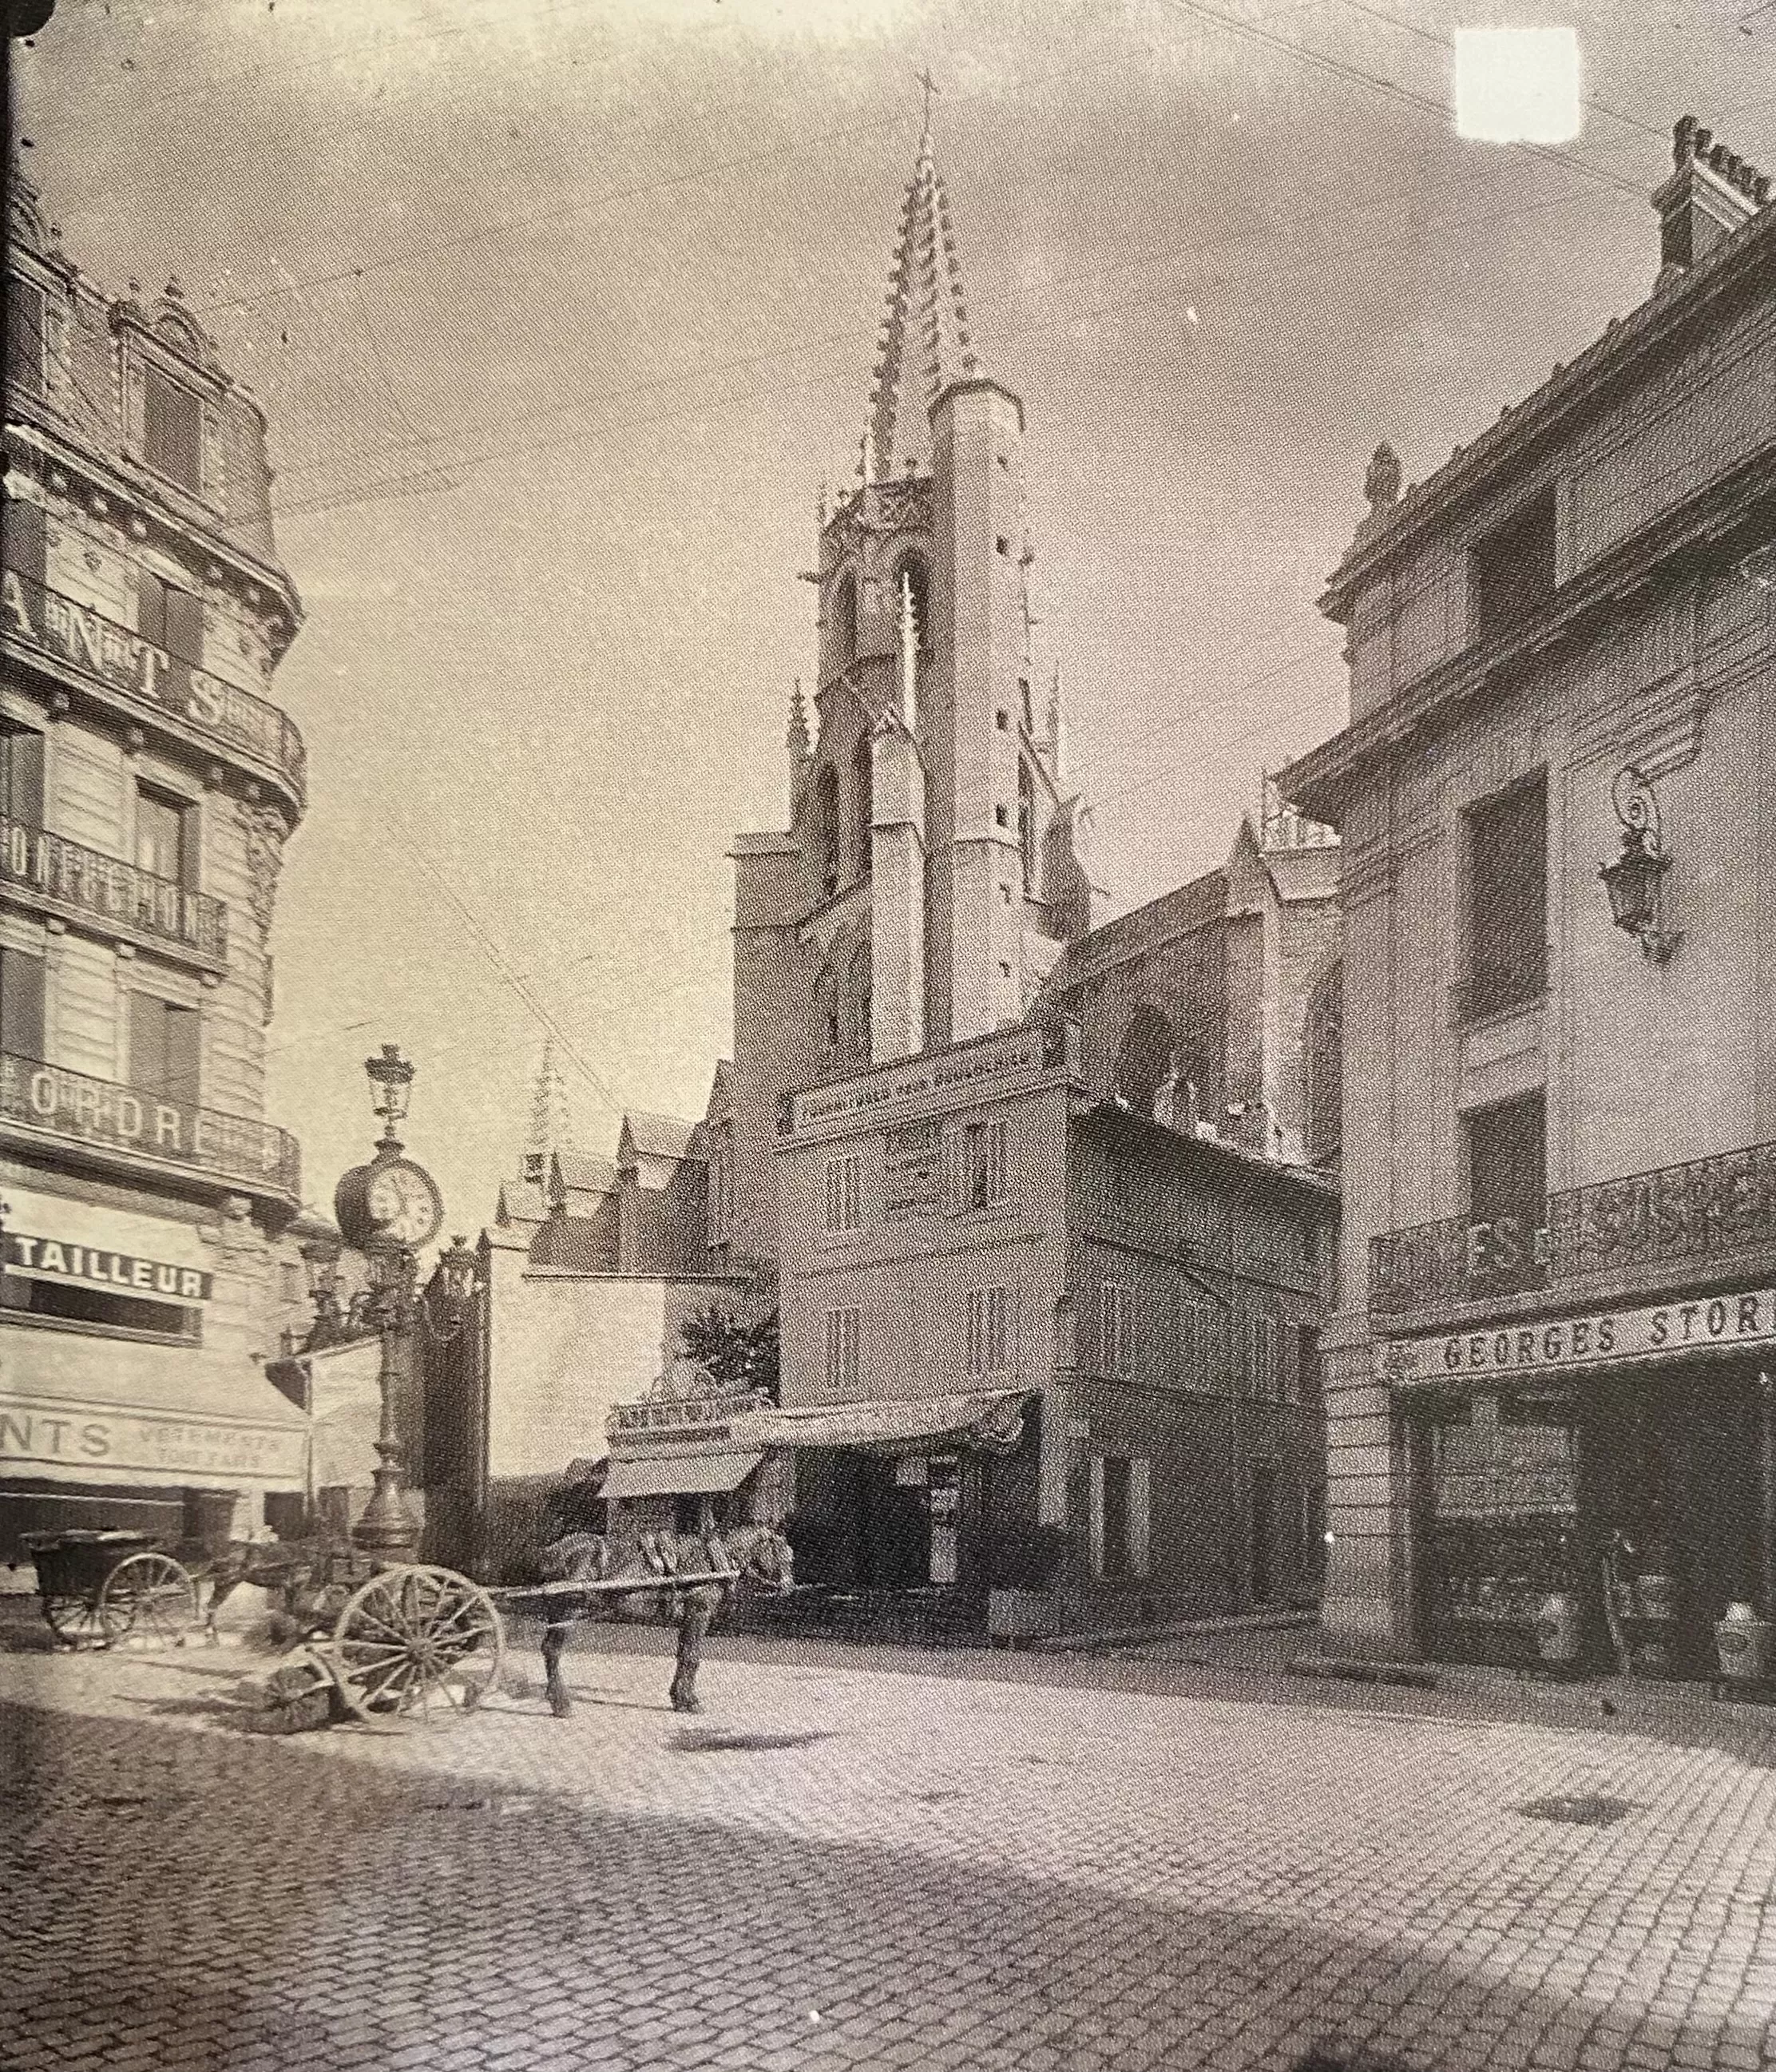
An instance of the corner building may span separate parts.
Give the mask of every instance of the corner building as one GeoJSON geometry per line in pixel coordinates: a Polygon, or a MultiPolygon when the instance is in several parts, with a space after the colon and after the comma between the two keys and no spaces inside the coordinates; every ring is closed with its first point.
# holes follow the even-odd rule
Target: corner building
{"type": "Polygon", "coordinates": [[[1376,454],[1365,518],[1323,602],[1349,633],[1351,724],[1284,775],[1290,797],[1343,832],[1346,1097],[1341,1308],[1327,1335],[1331,1560],[1323,1610],[1330,1634],[1353,1651],[1533,1662],[1540,1607],[1556,1590],[1577,1600],[1582,1659],[1682,1675],[1715,1671],[1715,1623],[1735,1600],[1776,1610],[1776,623],[1771,449],[1776,439],[1776,224],[1769,181],[1687,119],[1660,190],[1658,282],[1641,305],[1403,498],[1392,451],[1376,454]]]}
{"type": "Polygon", "coordinates": [[[223,368],[178,290],[110,299],[65,257],[31,186],[14,170],[6,257],[3,593],[0,593],[0,1560],[18,1560],[23,1531],[139,1525],[179,1539],[284,1520],[301,1505],[307,1474],[306,1420],[263,1375],[301,1268],[285,1232],[301,1200],[298,1146],[265,1115],[265,1034],[273,1005],[270,933],[282,848],[304,811],[304,749],[297,728],[265,693],[301,615],[271,532],[263,413],[223,368]]]}

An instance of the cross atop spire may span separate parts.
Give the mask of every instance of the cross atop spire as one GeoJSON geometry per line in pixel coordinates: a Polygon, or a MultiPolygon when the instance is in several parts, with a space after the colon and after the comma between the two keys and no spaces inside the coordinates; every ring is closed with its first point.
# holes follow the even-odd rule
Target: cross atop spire
{"type": "Polygon", "coordinates": [[[864,481],[924,471],[929,461],[929,408],[945,388],[979,373],[979,363],[971,350],[960,264],[946,192],[933,157],[929,127],[932,97],[938,90],[928,70],[918,76],[925,94],[925,125],[913,171],[906,191],[873,377],[859,470],[864,481]]]}

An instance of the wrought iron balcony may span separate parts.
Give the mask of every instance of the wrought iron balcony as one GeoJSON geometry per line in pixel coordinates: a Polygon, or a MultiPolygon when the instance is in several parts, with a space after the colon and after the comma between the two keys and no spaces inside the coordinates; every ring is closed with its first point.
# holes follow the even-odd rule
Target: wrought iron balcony
{"type": "Polygon", "coordinates": [[[299,801],[306,796],[306,751],[300,730],[279,708],[148,641],[137,633],[10,567],[6,572],[6,609],[0,626],[7,638],[171,715],[201,734],[248,754],[281,775],[299,801]]]}
{"type": "Polygon", "coordinates": [[[1459,1026],[1526,1005],[1540,997],[1548,989],[1549,955],[1545,942],[1508,956],[1476,960],[1467,978],[1452,987],[1455,1022],[1459,1026]]]}
{"type": "Polygon", "coordinates": [[[0,816],[0,887],[16,887],[37,904],[73,917],[92,915],[125,933],[189,950],[215,966],[224,963],[227,953],[227,909],[221,901],[22,821],[0,816]]]}
{"type": "Polygon", "coordinates": [[[1557,1193],[1542,1203],[1540,1215],[1450,1219],[1377,1236],[1371,1240],[1369,1308],[1378,1317],[1450,1308],[1466,1302],[1650,1268],[1697,1269],[1758,1252],[1776,1252],[1776,1145],[1766,1144],[1557,1193]]]}
{"type": "Polygon", "coordinates": [[[215,1111],[9,1052],[0,1054],[0,1125],[27,1131],[61,1144],[76,1143],[107,1152],[182,1166],[229,1182],[245,1191],[300,1199],[300,1149],[293,1136],[272,1124],[215,1111]]]}

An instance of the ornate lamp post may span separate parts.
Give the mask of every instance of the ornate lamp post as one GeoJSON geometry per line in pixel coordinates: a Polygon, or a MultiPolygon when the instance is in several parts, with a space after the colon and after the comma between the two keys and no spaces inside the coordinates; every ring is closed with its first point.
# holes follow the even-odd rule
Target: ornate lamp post
{"type": "Polygon", "coordinates": [[[1681,939],[1681,931],[1667,931],[1659,927],[1661,882],[1671,861],[1663,846],[1657,802],[1649,781],[1639,768],[1631,764],[1618,772],[1612,785],[1611,801],[1622,829],[1621,854],[1612,862],[1599,866],[1615,925],[1636,939],[1648,961],[1662,963],[1668,959],[1681,939]]]}
{"type": "Polygon", "coordinates": [[[401,1493],[401,1449],[396,1432],[395,1397],[411,1360],[418,1249],[432,1240],[442,1220],[442,1202],[437,1186],[423,1167],[405,1157],[397,1132],[407,1115],[415,1068],[395,1045],[384,1045],[379,1054],[366,1061],[374,1112],[384,1125],[374,1160],[342,1175],[335,1194],[335,1217],[346,1239],[363,1251],[370,1285],[363,1319],[380,1333],[379,1422],[373,1494],[353,1530],[353,1540],[365,1552],[387,1563],[412,1559],[420,1532],[401,1493]]]}

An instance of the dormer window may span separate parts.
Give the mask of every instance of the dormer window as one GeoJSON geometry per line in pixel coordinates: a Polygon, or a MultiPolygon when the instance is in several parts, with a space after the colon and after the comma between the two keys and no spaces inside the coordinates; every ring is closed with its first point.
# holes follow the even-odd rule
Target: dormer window
{"type": "Polygon", "coordinates": [[[198,397],[158,368],[150,365],[145,369],[144,405],[144,457],[148,465],[159,474],[195,494],[201,491],[202,409],[198,397]]]}

